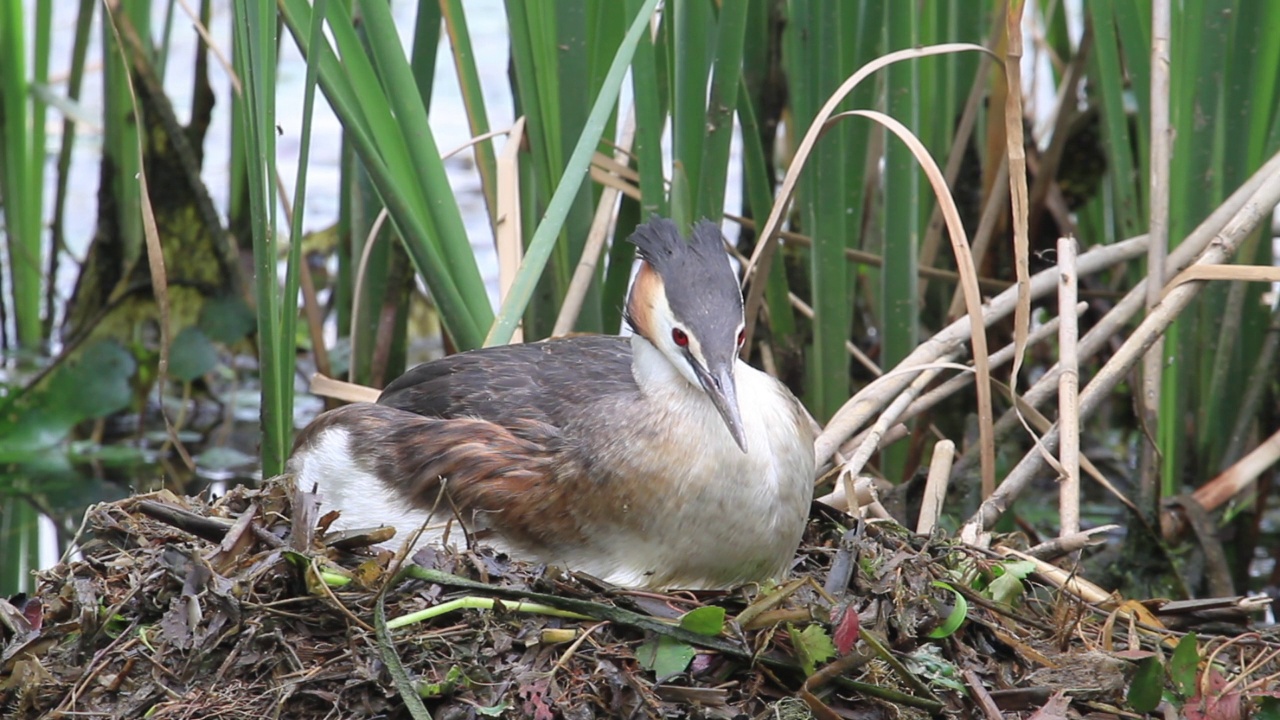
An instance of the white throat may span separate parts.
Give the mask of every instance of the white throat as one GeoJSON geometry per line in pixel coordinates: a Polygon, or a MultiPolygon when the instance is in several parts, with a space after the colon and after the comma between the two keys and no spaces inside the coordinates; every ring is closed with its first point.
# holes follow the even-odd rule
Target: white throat
{"type": "Polygon", "coordinates": [[[643,393],[650,396],[670,392],[677,389],[695,392],[703,395],[703,390],[691,376],[693,371],[689,368],[687,373],[681,371],[686,369],[675,366],[670,358],[645,338],[637,334],[633,334],[630,339],[632,351],[632,369],[633,377],[643,393]]]}

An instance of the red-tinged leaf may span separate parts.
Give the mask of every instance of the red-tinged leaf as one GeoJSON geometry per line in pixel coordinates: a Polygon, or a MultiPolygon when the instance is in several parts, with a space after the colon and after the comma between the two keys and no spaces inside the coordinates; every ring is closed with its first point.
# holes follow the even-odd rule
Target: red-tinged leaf
{"type": "Polygon", "coordinates": [[[1218,697],[1212,697],[1197,703],[1188,703],[1183,709],[1184,717],[1188,720],[1239,720],[1244,717],[1242,697],[1239,692],[1234,692],[1218,697]]]}
{"type": "Polygon", "coordinates": [[[555,713],[548,701],[547,694],[548,688],[546,680],[520,686],[518,693],[521,703],[521,716],[535,720],[554,720],[555,713]]]}
{"type": "Polygon", "coordinates": [[[704,674],[718,666],[720,659],[717,655],[711,654],[696,654],[688,669],[691,676],[698,676],[704,674]]]}
{"type": "Polygon", "coordinates": [[[833,640],[840,657],[849,654],[860,637],[860,622],[858,613],[851,604],[842,604],[834,610],[832,621],[834,627],[833,634],[833,640]]]}
{"type": "Polygon", "coordinates": [[[1146,650],[1136,649],[1134,650],[1125,650],[1115,651],[1110,653],[1115,657],[1136,662],[1144,660],[1149,658],[1156,657],[1156,653],[1146,650]]]}
{"type": "Polygon", "coordinates": [[[1065,694],[1065,691],[1059,690],[1028,720],[1066,720],[1069,707],[1071,701],[1071,697],[1065,694]]]}
{"type": "Polygon", "coordinates": [[[21,613],[28,623],[32,631],[38,631],[42,628],[43,612],[44,610],[42,601],[38,598],[31,598],[21,607],[21,613]]]}
{"type": "Polygon", "coordinates": [[[1222,693],[1229,681],[1216,669],[1209,667],[1206,686],[1202,688],[1207,691],[1207,695],[1201,693],[1202,683],[1196,683],[1196,694],[1188,701],[1183,709],[1184,716],[1189,720],[1239,720],[1244,717],[1242,697],[1239,692],[1222,693]]]}

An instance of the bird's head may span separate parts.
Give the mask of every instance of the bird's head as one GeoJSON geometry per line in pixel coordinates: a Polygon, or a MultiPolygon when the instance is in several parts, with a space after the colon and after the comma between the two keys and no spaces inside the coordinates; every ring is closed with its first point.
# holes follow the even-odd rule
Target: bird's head
{"type": "Polygon", "coordinates": [[[743,300],[737,277],[729,261],[719,227],[706,219],[695,224],[690,241],[683,237],[674,222],[664,219],[655,219],[638,227],[629,240],[637,246],[642,263],[633,284],[626,308],[626,318],[634,332],[656,347],[688,382],[707,394],[738,446],[746,453],[746,437],[738,401],[734,369],[739,351],[745,339],[743,300]]]}

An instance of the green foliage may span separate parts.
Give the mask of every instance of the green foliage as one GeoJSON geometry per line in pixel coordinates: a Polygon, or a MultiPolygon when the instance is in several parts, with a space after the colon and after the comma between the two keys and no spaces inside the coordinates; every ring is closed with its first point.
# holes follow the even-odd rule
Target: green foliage
{"type": "Polygon", "coordinates": [[[209,339],[225,345],[231,345],[247,337],[256,328],[256,319],[254,313],[241,298],[230,296],[223,296],[210,299],[203,304],[198,319],[198,326],[209,339]]]}
{"type": "Polygon", "coordinates": [[[718,606],[704,606],[690,611],[681,617],[679,623],[682,628],[701,635],[710,636],[717,636],[723,632],[725,619],[725,609],[718,606]]]}
{"type": "Polygon", "coordinates": [[[53,3],[35,3],[34,35],[27,28],[26,3],[9,2],[0,7],[0,197],[3,201],[7,256],[6,263],[12,295],[14,318],[20,345],[35,349],[43,339],[40,316],[40,292],[41,288],[46,104],[39,93],[30,92],[32,85],[44,85],[48,78],[53,3]],[[27,38],[34,38],[32,75],[28,77],[27,38]]]}
{"type": "Polygon", "coordinates": [[[184,328],[174,339],[169,358],[169,376],[184,382],[192,381],[213,369],[219,360],[217,351],[207,335],[196,326],[184,328]]]}
{"type": "Polygon", "coordinates": [[[820,624],[811,624],[799,630],[793,625],[788,623],[788,630],[798,661],[807,675],[811,675],[816,671],[817,665],[836,656],[836,649],[827,631],[820,624]]]}
{"type": "Polygon", "coordinates": [[[696,653],[692,646],[664,635],[638,646],[636,653],[636,659],[645,669],[653,671],[659,682],[682,672],[689,666],[696,653]]]}
{"type": "Polygon", "coordinates": [[[1193,632],[1184,635],[1178,643],[1169,662],[1169,674],[1177,690],[1185,697],[1190,697],[1197,692],[1196,681],[1199,674],[1199,666],[1200,658],[1197,635],[1193,632]]]}
{"type": "Polygon", "coordinates": [[[997,565],[992,569],[996,576],[987,587],[986,594],[992,599],[998,602],[1013,605],[1024,596],[1024,588],[1022,583],[1036,568],[1035,563],[1030,561],[1008,561],[997,565]]]}
{"type": "Polygon", "coordinates": [[[347,137],[385,205],[417,271],[424,277],[442,311],[443,323],[456,344],[463,349],[479,346],[492,315],[451,188],[430,129],[424,105],[385,2],[360,2],[370,39],[370,58],[357,37],[352,17],[341,2],[329,3],[327,17],[313,16],[313,10],[304,0],[287,0],[279,5],[282,18],[309,63],[317,65],[319,84],[347,132],[347,137]],[[311,23],[323,20],[331,33],[337,49],[326,42],[312,43],[311,23]]]}
{"type": "MultiPolygon", "coordinates": [[[[1168,177],[1171,199],[1169,221],[1169,247],[1176,247],[1237,185],[1280,148],[1280,109],[1273,100],[1280,87],[1280,38],[1261,29],[1280,22],[1280,7],[1272,3],[1236,3],[1225,0],[1196,0],[1173,13],[1169,98],[1171,126],[1176,134],[1168,177]]],[[[1168,333],[1157,435],[1164,495],[1180,493],[1186,478],[1210,478],[1239,457],[1224,457],[1229,437],[1240,422],[1238,398],[1245,394],[1249,373],[1271,313],[1260,300],[1263,285],[1223,284],[1209,287],[1168,333]],[[1191,414],[1195,422],[1181,422],[1191,414]]],[[[1101,115],[1108,167],[1109,206],[1114,209],[1114,223],[1095,229],[1108,237],[1131,236],[1145,229],[1149,215],[1151,87],[1151,22],[1149,5],[1123,0],[1106,0],[1086,5],[1096,37],[1088,81],[1101,115]]],[[[1270,264],[1270,249],[1256,237],[1245,243],[1235,262],[1270,264]]]]}
{"type": "Polygon", "coordinates": [[[929,633],[929,637],[933,639],[942,639],[950,636],[958,630],[967,617],[968,611],[967,599],[960,593],[948,584],[940,581],[934,581],[933,586],[950,591],[953,596],[953,605],[946,619],[929,633]]]}
{"type": "Polygon", "coordinates": [[[104,417],[128,406],[134,395],[130,382],[137,368],[133,356],[114,341],[101,341],[85,348],[75,358],[63,363],[44,380],[0,406],[0,461],[9,462],[31,457],[62,442],[76,425],[88,420],[104,417]]]}
{"type": "Polygon", "coordinates": [[[447,670],[443,679],[439,682],[419,682],[417,688],[419,695],[424,698],[438,698],[451,694],[458,684],[466,681],[465,675],[461,667],[454,665],[447,670]]]}
{"type": "Polygon", "coordinates": [[[1158,657],[1150,656],[1139,661],[1138,666],[1130,685],[1126,698],[1130,707],[1137,712],[1149,712],[1155,709],[1163,696],[1164,682],[1164,669],[1158,657]]]}
{"type": "Polygon", "coordinates": [[[553,250],[555,239],[560,233],[573,205],[599,138],[610,115],[632,56],[658,0],[647,0],[633,20],[615,55],[611,66],[566,166],[562,180],[557,184],[527,249],[524,260],[491,331],[485,341],[486,345],[503,344],[509,341],[517,323],[533,294],[533,290],[553,250]]]}
{"type": "MultiPolygon", "coordinates": [[[[637,647],[636,654],[637,661],[645,668],[655,672],[658,682],[682,672],[687,668],[696,654],[694,648],[688,644],[665,635],[661,635],[637,647]]],[[[679,626],[683,629],[705,636],[713,637],[722,633],[724,628],[725,609],[717,606],[704,606],[685,613],[679,620],[679,626]]]]}
{"type": "MultiPolygon", "coordinates": [[[[291,441],[293,394],[292,327],[293,303],[283,304],[277,268],[277,214],[274,190],[276,171],[275,114],[276,19],[272,6],[238,0],[234,6],[234,66],[244,85],[245,100],[240,119],[248,157],[247,174],[258,310],[259,366],[262,397],[262,455],[264,476],[273,476],[283,471],[291,441]]],[[[284,297],[296,297],[296,281],[293,294],[284,297]]]]}

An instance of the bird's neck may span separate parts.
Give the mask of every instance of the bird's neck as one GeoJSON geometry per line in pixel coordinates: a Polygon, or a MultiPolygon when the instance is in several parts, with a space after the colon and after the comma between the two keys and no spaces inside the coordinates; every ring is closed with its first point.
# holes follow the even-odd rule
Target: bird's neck
{"type": "Polygon", "coordinates": [[[633,334],[630,339],[632,351],[632,374],[637,384],[645,395],[650,395],[686,391],[690,392],[702,390],[691,384],[687,378],[674,366],[665,354],[640,334],[633,334]]]}

